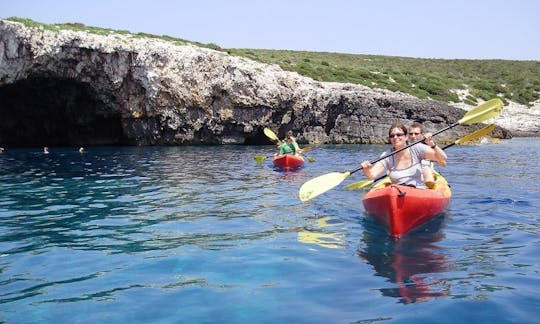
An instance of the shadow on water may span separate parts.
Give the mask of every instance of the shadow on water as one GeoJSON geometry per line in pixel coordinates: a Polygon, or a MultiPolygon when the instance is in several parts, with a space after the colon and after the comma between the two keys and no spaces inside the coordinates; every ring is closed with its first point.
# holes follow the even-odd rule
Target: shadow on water
{"type": "Polygon", "coordinates": [[[444,234],[441,229],[445,221],[445,214],[442,214],[428,223],[398,239],[390,237],[380,225],[370,217],[363,217],[362,221],[364,230],[357,253],[361,259],[367,261],[375,271],[375,275],[386,278],[398,287],[382,288],[378,289],[384,296],[398,298],[400,303],[408,304],[426,301],[436,297],[442,297],[449,294],[449,284],[445,278],[437,278],[436,274],[448,272],[450,267],[447,256],[438,252],[440,248],[435,244],[444,238],[444,234]]]}

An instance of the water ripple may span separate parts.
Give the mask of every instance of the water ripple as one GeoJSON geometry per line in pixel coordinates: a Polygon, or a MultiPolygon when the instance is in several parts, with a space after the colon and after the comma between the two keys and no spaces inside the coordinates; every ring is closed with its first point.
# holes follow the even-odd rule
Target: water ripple
{"type": "MultiPolygon", "coordinates": [[[[513,140],[507,144],[480,147],[458,146],[449,151],[449,166],[442,170],[452,186],[453,198],[445,214],[398,240],[389,237],[381,226],[365,214],[361,201],[363,192],[343,190],[340,186],[306,203],[298,202],[298,188],[309,179],[329,172],[355,170],[361,161],[378,156],[385,147],[374,145],[336,145],[316,147],[309,155],[317,161],[293,172],[274,171],[269,161],[256,165],[254,155],[273,155],[275,147],[173,147],[91,148],[84,154],[58,148],[46,157],[29,150],[9,150],[0,157],[0,322],[41,322],[49,320],[86,323],[99,321],[126,322],[134,319],[155,322],[202,322],[218,318],[224,322],[332,322],[413,321],[409,313],[421,316],[413,320],[432,322],[446,319],[450,322],[492,322],[493,316],[476,315],[478,307],[502,321],[510,319],[525,323],[536,316],[539,299],[534,289],[540,282],[538,256],[540,243],[538,189],[531,184],[539,182],[538,142],[513,140]],[[402,312],[405,306],[414,312],[402,312]]],[[[355,174],[343,184],[362,179],[362,174],[355,174]]]]}

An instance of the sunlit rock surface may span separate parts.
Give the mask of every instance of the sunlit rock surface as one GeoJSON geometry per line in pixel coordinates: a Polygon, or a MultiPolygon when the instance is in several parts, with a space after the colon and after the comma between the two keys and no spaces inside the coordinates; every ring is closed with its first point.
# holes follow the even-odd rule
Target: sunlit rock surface
{"type": "MultiPolygon", "coordinates": [[[[463,118],[464,111],[436,101],[423,100],[401,93],[349,84],[319,82],[282,69],[275,65],[267,65],[219,51],[188,45],[177,45],[163,40],[111,33],[105,36],[81,31],[60,30],[52,31],[41,28],[27,28],[18,23],[0,19],[0,146],[78,145],[168,145],[191,144],[269,144],[262,131],[266,126],[281,134],[292,129],[300,143],[386,143],[388,126],[397,120],[407,124],[413,121],[423,122],[429,132],[439,130],[463,118]]],[[[439,134],[439,142],[449,142],[477,128],[458,126],[439,134]]],[[[494,134],[498,137],[512,136],[504,129],[498,128],[494,134]]]]}

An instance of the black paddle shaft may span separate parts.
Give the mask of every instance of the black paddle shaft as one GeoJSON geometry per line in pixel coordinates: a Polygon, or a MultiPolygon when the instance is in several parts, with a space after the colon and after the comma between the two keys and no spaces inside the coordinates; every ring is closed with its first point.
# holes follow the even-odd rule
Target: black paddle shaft
{"type": "MultiPolygon", "coordinates": [[[[378,178],[374,180],[373,179],[373,183],[377,182],[381,180],[387,176],[388,175],[383,175],[378,178]]],[[[442,150],[444,150],[450,147],[455,145],[457,143],[455,142],[452,143],[447,145],[442,148],[442,150]]]]}

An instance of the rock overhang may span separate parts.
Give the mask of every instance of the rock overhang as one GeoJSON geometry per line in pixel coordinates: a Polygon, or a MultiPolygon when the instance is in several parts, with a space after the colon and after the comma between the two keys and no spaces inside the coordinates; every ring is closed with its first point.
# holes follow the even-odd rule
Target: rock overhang
{"type": "MultiPolygon", "coordinates": [[[[321,143],[381,143],[386,141],[386,128],[395,121],[423,121],[428,129],[443,128],[459,119],[464,111],[439,102],[418,99],[411,96],[380,89],[371,89],[358,85],[318,82],[291,72],[287,72],[274,65],[263,64],[221,52],[189,45],[177,45],[160,40],[114,35],[105,36],[67,30],[53,31],[25,27],[18,23],[0,20],[0,94],[18,93],[0,109],[17,120],[43,119],[49,128],[35,126],[41,133],[35,131],[19,142],[30,142],[30,137],[47,138],[46,129],[56,129],[53,137],[82,145],[95,144],[171,145],[198,144],[270,144],[261,132],[264,127],[271,127],[280,134],[292,129],[300,142],[321,143]],[[25,97],[30,88],[43,95],[25,97]],[[31,106],[38,103],[47,104],[46,111],[31,106]],[[26,111],[11,115],[8,112],[25,107],[26,111]],[[45,119],[38,114],[45,111],[52,115],[45,119]],[[77,138],[77,128],[83,135],[77,138]]],[[[13,130],[12,124],[0,123],[0,142],[9,136],[20,137],[13,130]]],[[[441,135],[451,140],[466,132],[466,128],[459,126],[441,135]]]]}

